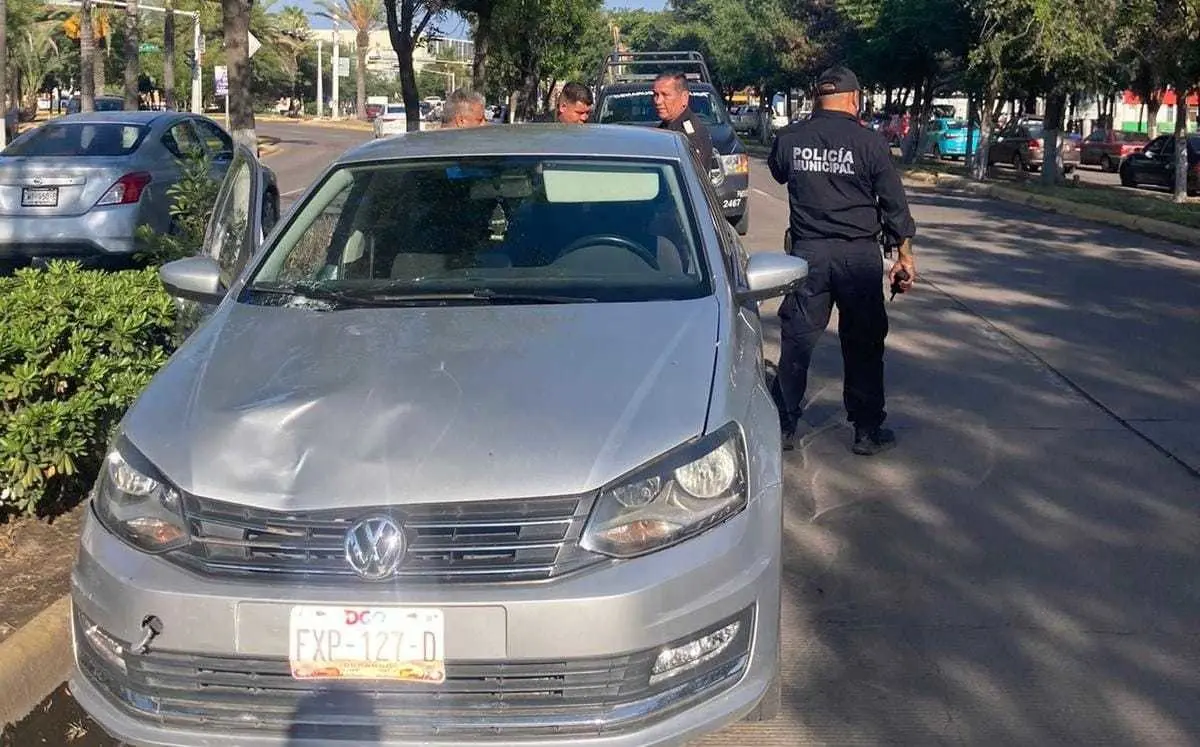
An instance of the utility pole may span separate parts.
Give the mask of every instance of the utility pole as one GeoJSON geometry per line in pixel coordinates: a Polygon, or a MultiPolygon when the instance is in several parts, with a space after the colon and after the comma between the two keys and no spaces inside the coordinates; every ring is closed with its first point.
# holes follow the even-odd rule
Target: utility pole
{"type": "Polygon", "coordinates": [[[340,120],[339,84],[340,70],[340,58],[339,25],[335,19],[333,33],[333,53],[332,76],[332,97],[331,116],[333,120],[340,120]]]}
{"type": "Polygon", "coordinates": [[[317,78],[317,107],[316,112],[318,120],[323,116],[324,98],[323,63],[323,40],[318,39],[317,78]]]}

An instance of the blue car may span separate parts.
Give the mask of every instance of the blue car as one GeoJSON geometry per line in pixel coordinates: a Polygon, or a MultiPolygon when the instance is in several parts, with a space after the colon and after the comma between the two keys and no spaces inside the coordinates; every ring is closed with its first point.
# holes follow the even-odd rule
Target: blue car
{"type": "MultiPolygon", "coordinates": [[[[936,158],[963,158],[967,152],[968,125],[965,120],[952,118],[935,118],[929,122],[922,136],[921,152],[936,158]]],[[[977,123],[972,128],[972,138],[975,151],[978,152],[980,145],[980,133],[977,123]]]]}

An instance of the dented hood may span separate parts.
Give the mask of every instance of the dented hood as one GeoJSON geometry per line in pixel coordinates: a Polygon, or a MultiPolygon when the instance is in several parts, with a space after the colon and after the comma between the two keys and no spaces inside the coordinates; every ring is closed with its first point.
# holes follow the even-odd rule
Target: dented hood
{"type": "Polygon", "coordinates": [[[174,355],[127,414],[123,427],[128,440],[179,488],[199,496],[280,511],[574,494],[594,489],[703,431],[710,394],[718,329],[718,302],[711,298],[651,303],[363,309],[336,312],[227,303],[174,355]]]}

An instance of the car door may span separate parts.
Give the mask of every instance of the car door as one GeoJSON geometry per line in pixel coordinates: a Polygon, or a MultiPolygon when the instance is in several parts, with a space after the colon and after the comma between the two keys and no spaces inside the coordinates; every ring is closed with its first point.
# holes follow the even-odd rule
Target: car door
{"type": "Polygon", "coordinates": [[[259,247],[264,237],[261,219],[264,194],[264,176],[262,167],[255,155],[243,145],[235,145],[227,171],[214,205],[213,213],[208,225],[201,253],[213,259],[219,264],[222,287],[229,288],[239,276],[259,247]]]}
{"type": "Polygon", "coordinates": [[[215,123],[205,118],[197,117],[192,122],[212,164],[213,179],[223,180],[233,159],[234,153],[234,146],[231,136],[215,123]]]}
{"type": "MultiPolygon", "coordinates": [[[[159,138],[159,142],[172,158],[152,158],[153,179],[148,187],[151,199],[163,207],[168,212],[174,200],[169,190],[182,179],[185,160],[193,154],[203,154],[203,146],[189,121],[184,118],[175,121],[169,125],[159,138]]],[[[172,219],[164,214],[162,221],[151,224],[163,230],[172,230],[172,219]]],[[[154,155],[161,155],[160,150],[154,155]]]]}
{"type": "Polygon", "coordinates": [[[1104,130],[1095,130],[1081,143],[1080,150],[1081,165],[1092,165],[1099,164],[1102,156],[1105,150],[1108,132],[1104,130]]]}
{"type": "Polygon", "coordinates": [[[1168,141],[1168,136],[1159,136],[1150,142],[1142,153],[1131,156],[1129,160],[1130,166],[1138,182],[1148,184],[1162,184],[1162,167],[1161,161],[1168,141]]]}
{"type": "Polygon", "coordinates": [[[1015,132],[1015,124],[1009,123],[996,134],[994,142],[991,145],[991,151],[989,155],[989,161],[996,163],[1006,163],[1010,161],[1012,156],[1011,144],[1012,138],[1015,132]]]}

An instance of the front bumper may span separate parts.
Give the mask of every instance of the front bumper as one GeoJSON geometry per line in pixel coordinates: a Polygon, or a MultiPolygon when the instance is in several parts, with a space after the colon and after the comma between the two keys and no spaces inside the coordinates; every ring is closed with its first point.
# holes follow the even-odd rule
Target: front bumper
{"type": "Polygon", "coordinates": [[[130,263],[136,249],[135,232],[139,215],[139,205],[97,208],[78,216],[6,216],[0,219],[0,262],[8,264],[24,264],[49,259],[69,259],[81,261],[85,265],[103,267],[124,266],[130,263]]]}
{"type": "Polygon", "coordinates": [[[238,744],[253,747],[284,745],[431,745],[455,747],[483,742],[507,745],[633,747],[682,744],[737,720],[754,708],[778,672],[780,568],[780,491],[778,486],[759,495],[740,516],[684,544],[637,560],[602,565],[549,582],[442,586],[347,585],[326,587],[205,577],[136,551],[110,535],[89,514],[73,579],[74,614],[121,642],[139,639],[143,617],[157,615],[164,627],[145,656],[125,655],[127,673],[103,661],[76,622],[76,662],[70,688],[84,709],[118,740],[145,746],[238,744]],[[440,685],[317,688],[291,678],[287,663],[288,617],[292,603],[435,606],[445,611],[448,680],[440,685]],[[649,669],[661,648],[695,638],[732,620],[742,620],[742,631],[719,657],[659,683],[649,684],[649,669]]]}

